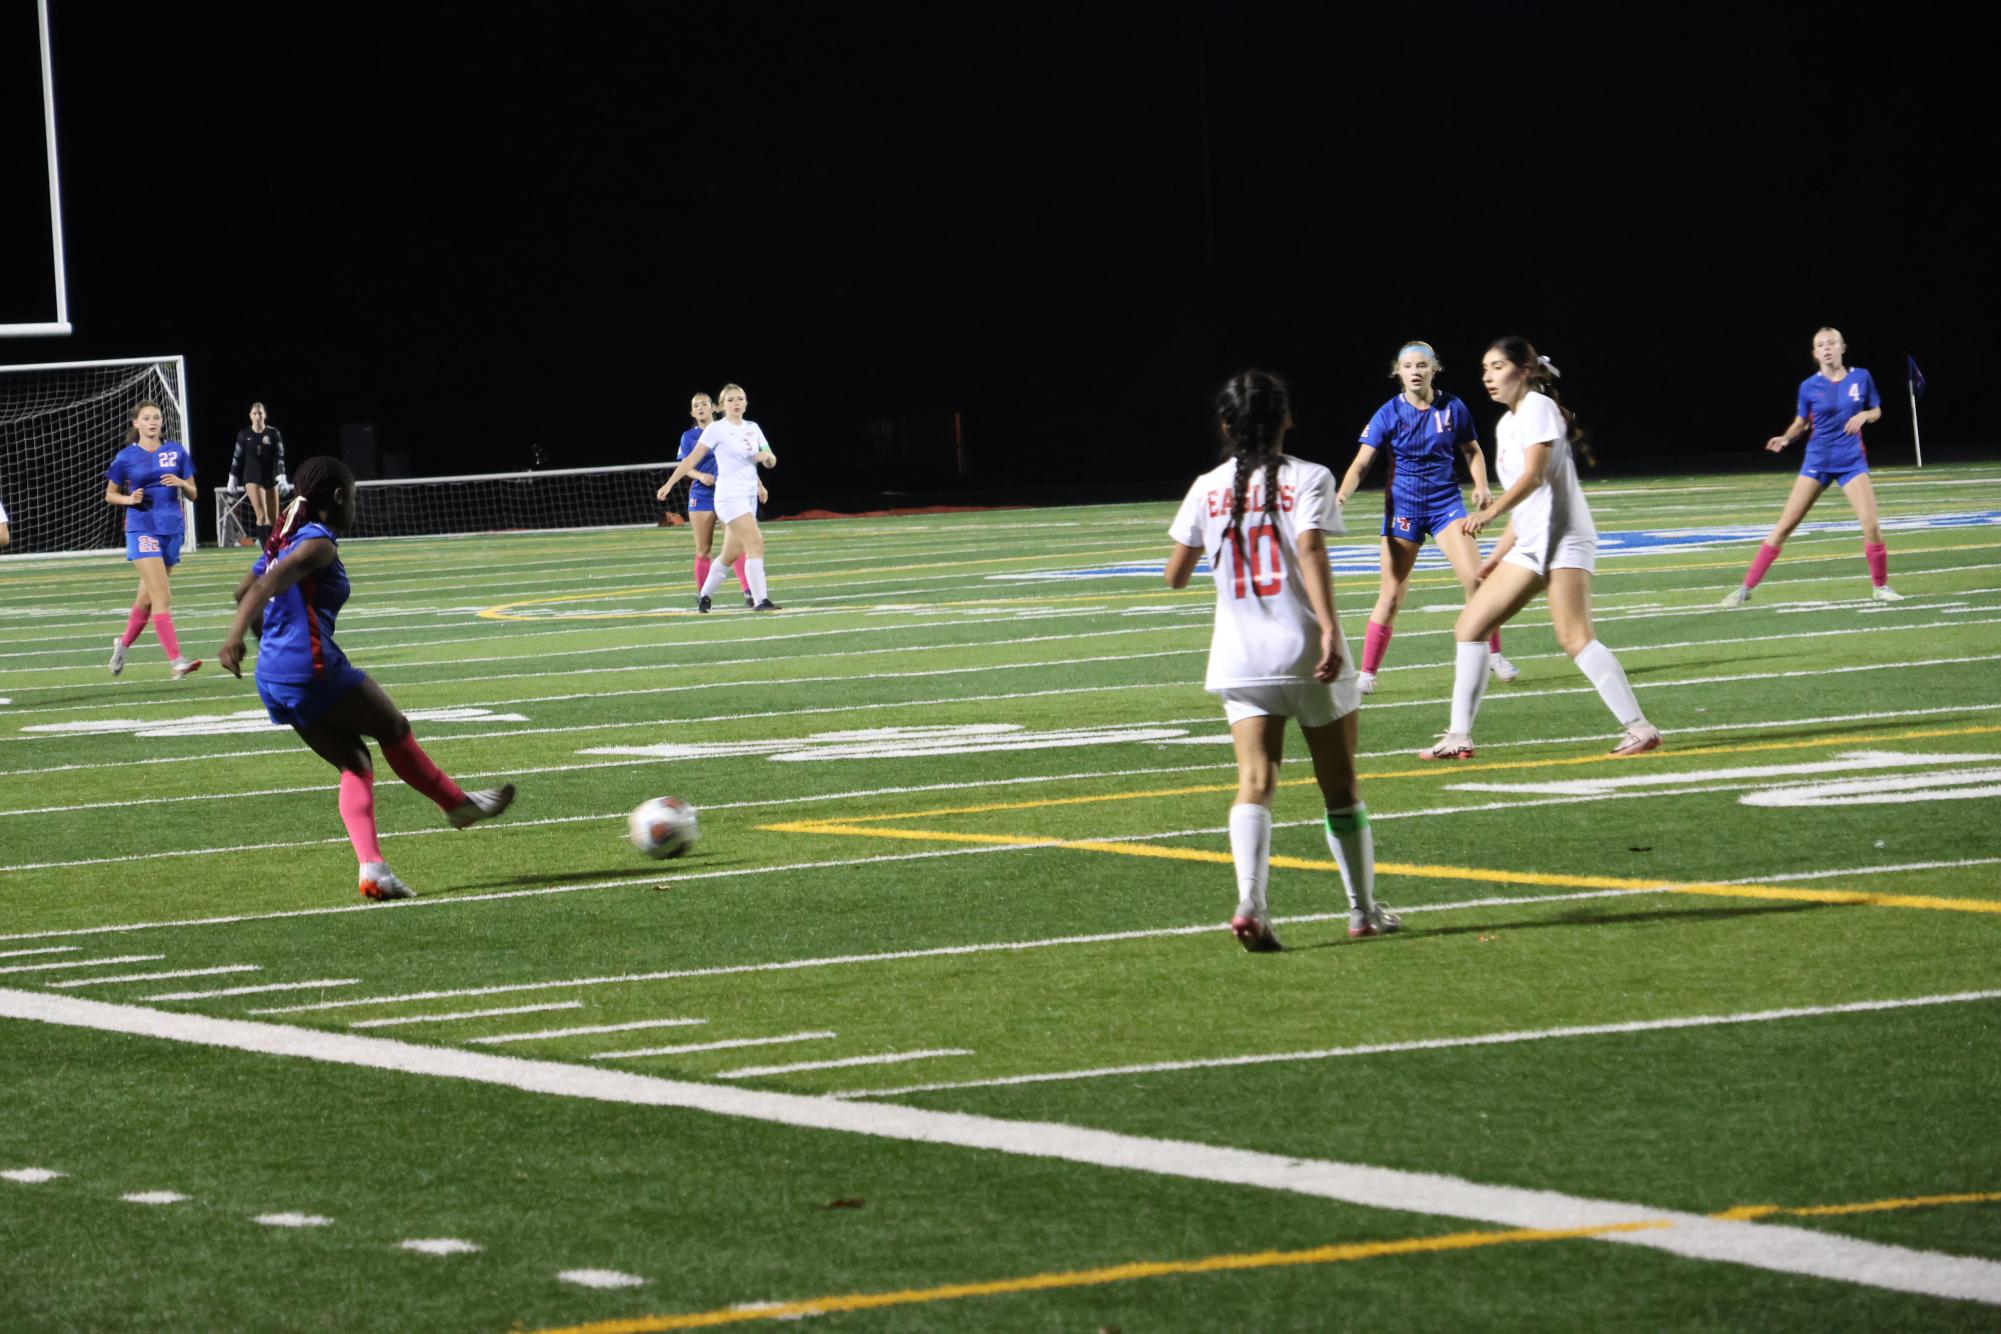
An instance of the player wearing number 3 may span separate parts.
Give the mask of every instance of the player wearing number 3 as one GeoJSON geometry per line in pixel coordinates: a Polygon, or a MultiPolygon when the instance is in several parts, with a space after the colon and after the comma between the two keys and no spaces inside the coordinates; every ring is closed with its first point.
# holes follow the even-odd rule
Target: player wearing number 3
{"type": "Polygon", "coordinates": [[[1499,515],[1510,515],[1506,532],[1481,569],[1482,582],[1461,612],[1455,625],[1456,667],[1449,728],[1434,746],[1418,753],[1425,760],[1462,760],[1474,756],[1471,732],[1488,676],[1488,636],[1546,587],[1555,636],[1626,730],[1611,754],[1630,757],[1660,747],[1662,735],[1646,719],[1618,660],[1594,635],[1590,599],[1598,536],[1572,461],[1568,412],[1555,399],[1556,368],[1524,338],[1509,335],[1494,342],[1483,357],[1483,384],[1492,398],[1508,409],[1497,427],[1497,468],[1505,492],[1461,523],[1474,538],[1499,515]]]}
{"type": "Polygon", "coordinates": [[[1400,919],[1374,900],[1373,839],[1354,766],[1358,677],[1334,609],[1325,534],[1344,532],[1331,471],[1283,454],[1283,438],[1292,425],[1285,382],[1266,372],[1248,371],[1227,382],[1216,403],[1225,461],[1195,480],[1168,533],[1176,544],[1165,566],[1165,580],[1173,589],[1186,587],[1203,555],[1209,555],[1218,598],[1205,688],[1221,697],[1230,724],[1239,770],[1239,790],[1228,821],[1240,897],[1231,928],[1245,949],[1261,953],[1282,948],[1270,924],[1266,895],[1272,823],[1270,805],[1277,782],[1287,718],[1300,722],[1325,803],[1327,840],[1349,898],[1349,936],[1375,936],[1398,930],[1400,919]]]}

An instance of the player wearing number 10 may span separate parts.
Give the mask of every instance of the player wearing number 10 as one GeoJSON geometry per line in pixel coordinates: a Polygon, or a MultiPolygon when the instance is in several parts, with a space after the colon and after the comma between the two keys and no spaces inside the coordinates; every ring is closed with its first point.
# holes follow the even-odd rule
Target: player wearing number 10
{"type": "Polygon", "coordinates": [[[1205,688],[1221,696],[1231,729],[1239,771],[1239,790],[1228,821],[1240,896],[1231,929],[1246,949],[1262,953],[1282,948],[1270,924],[1266,895],[1272,822],[1271,809],[1288,717],[1299,721],[1325,802],[1327,842],[1350,900],[1349,936],[1374,936],[1398,930],[1400,919],[1373,900],[1373,840],[1354,767],[1358,677],[1335,613],[1324,533],[1343,533],[1332,474],[1325,467],[1284,455],[1283,438],[1292,425],[1287,388],[1281,378],[1250,370],[1228,381],[1216,404],[1227,455],[1222,463],[1196,479],[1168,532],[1176,544],[1164,568],[1169,587],[1185,588],[1204,554],[1209,555],[1218,597],[1205,688]]]}

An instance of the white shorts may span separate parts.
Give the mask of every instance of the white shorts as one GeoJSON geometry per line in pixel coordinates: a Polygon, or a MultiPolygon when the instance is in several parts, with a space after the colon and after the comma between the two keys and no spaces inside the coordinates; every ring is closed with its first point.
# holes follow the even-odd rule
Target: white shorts
{"type": "Polygon", "coordinates": [[[1314,681],[1229,687],[1216,692],[1222,701],[1227,719],[1231,725],[1248,718],[1263,716],[1289,717],[1304,727],[1324,726],[1352,713],[1360,706],[1360,693],[1357,675],[1351,665],[1331,684],[1314,681]]]}
{"type": "Polygon", "coordinates": [[[719,521],[726,525],[734,520],[747,514],[755,516],[757,508],[757,501],[754,494],[747,497],[727,496],[719,493],[714,496],[714,509],[719,521]]]}
{"type": "Polygon", "coordinates": [[[1544,577],[1552,570],[1562,568],[1575,568],[1594,574],[1597,549],[1597,534],[1592,532],[1562,536],[1552,541],[1546,536],[1532,543],[1518,540],[1503,559],[1503,563],[1513,564],[1544,577]]]}

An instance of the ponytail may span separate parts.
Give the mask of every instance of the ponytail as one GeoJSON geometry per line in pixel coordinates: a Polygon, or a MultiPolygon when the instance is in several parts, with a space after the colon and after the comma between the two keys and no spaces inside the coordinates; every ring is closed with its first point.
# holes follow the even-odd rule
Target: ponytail
{"type": "Polygon", "coordinates": [[[315,456],[304,461],[294,476],[295,497],[285,511],[282,521],[275,525],[264,549],[267,557],[274,558],[291,540],[297,531],[332,505],[338,491],[354,487],[354,474],[344,462],[328,456],[315,456]]]}
{"type": "MultiPolygon", "coordinates": [[[[1224,441],[1235,464],[1231,513],[1223,533],[1242,564],[1248,559],[1242,529],[1252,472],[1262,470],[1263,514],[1276,515],[1278,508],[1278,474],[1283,458],[1279,442],[1290,421],[1289,392],[1284,380],[1267,372],[1251,370],[1228,381],[1216,400],[1217,419],[1224,441]]],[[[1220,554],[1210,553],[1212,565],[1220,554]]]]}
{"type": "Polygon", "coordinates": [[[1595,466],[1596,460],[1587,432],[1578,424],[1577,414],[1564,403],[1557,384],[1563,373],[1550,358],[1539,354],[1528,340],[1517,334],[1495,339],[1488,350],[1500,352],[1508,361],[1526,372],[1529,390],[1544,394],[1556,404],[1566,423],[1567,437],[1573,453],[1589,466],[1595,466]]]}

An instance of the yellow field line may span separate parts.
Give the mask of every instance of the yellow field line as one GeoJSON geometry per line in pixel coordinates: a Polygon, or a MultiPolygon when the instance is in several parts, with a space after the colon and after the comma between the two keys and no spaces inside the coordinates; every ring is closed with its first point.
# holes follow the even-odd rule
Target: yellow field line
{"type": "MultiPolygon", "coordinates": [[[[1666,1220],[1648,1220],[1602,1226],[1556,1230],[1475,1231],[1389,1241],[1341,1244],[1301,1250],[1216,1255],[1187,1261],[1138,1262],[1084,1270],[1049,1272],[1007,1279],[886,1292],[843,1294],[754,1306],[735,1306],[702,1312],[623,1318],[541,1330],[535,1334],[646,1334],[942,1302],[970,1298],[1106,1285],[1152,1278],[1347,1262],[1414,1254],[1444,1253],[1495,1246],[1579,1239],[1673,1227],[1666,1220]]],[[[2001,1192],[1892,1199],[1855,1204],[1794,1208],[1766,1205],[1741,1206],[1710,1215],[1718,1220],[1749,1221],[1775,1214],[1827,1216],[1945,1205],[2001,1201],[2001,1192]]]]}

